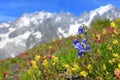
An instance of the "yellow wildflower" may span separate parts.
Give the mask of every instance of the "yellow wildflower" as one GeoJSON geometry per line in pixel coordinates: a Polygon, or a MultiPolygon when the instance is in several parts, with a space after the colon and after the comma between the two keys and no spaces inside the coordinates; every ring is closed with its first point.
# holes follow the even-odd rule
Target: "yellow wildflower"
{"type": "Polygon", "coordinates": [[[116,26],[114,22],[111,22],[110,24],[112,28],[115,28],[116,26]]]}
{"type": "Polygon", "coordinates": [[[111,65],[112,64],[117,61],[116,60],[115,58],[114,58],[108,61],[111,65]]]}
{"type": "Polygon", "coordinates": [[[32,65],[37,63],[35,62],[37,61],[31,60],[31,61],[32,65]]]}
{"type": "Polygon", "coordinates": [[[113,64],[112,60],[107,61],[111,64],[113,64]]]}
{"type": "Polygon", "coordinates": [[[115,68],[116,71],[120,69],[116,68],[115,68]]]}
{"type": "Polygon", "coordinates": [[[115,38],[112,43],[114,44],[118,44],[118,42],[115,38]]]}
{"type": "Polygon", "coordinates": [[[101,54],[99,53],[101,53],[100,49],[97,49],[97,53],[101,54]]]}
{"type": "Polygon", "coordinates": [[[91,64],[88,64],[87,68],[89,71],[89,73],[92,73],[93,68],[91,64]]]}
{"type": "Polygon", "coordinates": [[[77,70],[73,67],[72,70],[74,72],[77,70]]]}
{"type": "Polygon", "coordinates": [[[88,71],[90,69],[92,69],[92,65],[90,64],[89,63],[87,67],[88,71]]]}
{"type": "Polygon", "coordinates": [[[117,57],[119,57],[118,53],[113,53],[113,57],[119,58],[117,57]]]}
{"type": "Polygon", "coordinates": [[[31,63],[32,63],[32,67],[33,69],[37,69],[38,67],[36,63],[37,62],[32,60],[31,63]]]}
{"type": "Polygon", "coordinates": [[[112,60],[113,64],[115,62],[115,58],[113,58],[112,60]]]}
{"type": "Polygon", "coordinates": [[[76,64],[74,64],[74,68],[79,69],[79,66],[76,64]]]}
{"type": "Polygon", "coordinates": [[[107,65],[103,64],[103,70],[106,70],[106,66],[107,65]]]}
{"type": "Polygon", "coordinates": [[[107,32],[104,28],[103,30],[103,34],[106,35],[107,32]]]}
{"type": "Polygon", "coordinates": [[[38,61],[40,60],[40,56],[39,55],[35,55],[35,60],[38,61]]]}
{"type": "Polygon", "coordinates": [[[44,60],[45,59],[48,57],[44,56],[44,60]]]}
{"type": "Polygon", "coordinates": [[[72,69],[73,73],[74,72],[79,70],[79,66],[76,64],[75,63],[72,69]]]}
{"type": "Polygon", "coordinates": [[[80,76],[87,77],[88,73],[86,71],[82,71],[81,73],[80,71],[80,76]]]}
{"type": "Polygon", "coordinates": [[[118,65],[118,69],[120,70],[120,62],[118,65]]]}
{"type": "Polygon", "coordinates": [[[114,32],[117,36],[118,34],[118,33],[115,29],[114,32]]]}
{"type": "Polygon", "coordinates": [[[112,46],[108,45],[107,48],[108,50],[112,50],[112,46]]]}
{"type": "Polygon", "coordinates": [[[53,47],[49,46],[49,50],[50,49],[53,47]]]}
{"type": "Polygon", "coordinates": [[[66,68],[66,69],[70,67],[67,63],[65,66],[64,64],[64,68],[66,68]]]}
{"type": "Polygon", "coordinates": [[[95,36],[99,39],[97,40],[100,40],[101,36],[102,35],[98,34],[95,36]]]}
{"type": "Polygon", "coordinates": [[[39,67],[35,64],[33,64],[32,67],[33,69],[37,69],[39,67]]]}
{"type": "Polygon", "coordinates": [[[68,74],[72,74],[72,69],[74,71],[76,69],[71,67],[67,64],[63,64],[63,67],[67,70],[68,74]]]}
{"type": "Polygon", "coordinates": [[[31,67],[28,71],[28,74],[32,74],[33,73],[33,69],[31,67]]]}
{"type": "Polygon", "coordinates": [[[54,56],[52,57],[53,59],[54,63],[58,63],[58,58],[54,56]]]}
{"type": "Polygon", "coordinates": [[[114,33],[113,35],[112,33],[112,37],[115,37],[114,33]]]}
{"type": "Polygon", "coordinates": [[[95,34],[92,34],[92,37],[95,37],[95,34]]]}
{"type": "Polygon", "coordinates": [[[45,59],[42,64],[45,68],[46,67],[48,66],[48,61],[45,59]]]}

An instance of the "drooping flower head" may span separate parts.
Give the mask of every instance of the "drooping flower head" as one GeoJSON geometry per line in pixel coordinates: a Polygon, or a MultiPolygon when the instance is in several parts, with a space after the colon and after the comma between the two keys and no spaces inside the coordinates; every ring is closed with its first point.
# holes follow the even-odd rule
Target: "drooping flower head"
{"type": "Polygon", "coordinates": [[[82,57],[82,53],[84,52],[78,51],[78,58],[81,58],[82,57]]]}
{"type": "Polygon", "coordinates": [[[90,45],[86,45],[86,51],[90,51],[90,45]]]}
{"type": "Polygon", "coordinates": [[[78,52],[78,58],[82,57],[82,53],[90,50],[90,45],[87,45],[87,36],[88,38],[87,27],[83,24],[78,28],[78,32],[77,33],[79,34],[83,34],[84,31],[86,37],[84,38],[83,38],[82,42],[79,43],[78,39],[74,39],[73,41],[73,45],[74,47],[78,52]]]}
{"type": "Polygon", "coordinates": [[[82,45],[86,44],[87,40],[88,39],[83,38],[82,42],[81,43],[82,45]]]}
{"type": "Polygon", "coordinates": [[[78,39],[74,39],[73,42],[74,45],[77,45],[75,44],[79,42],[78,39]]]}
{"type": "Polygon", "coordinates": [[[78,34],[82,34],[83,33],[83,29],[84,28],[80,27],[78,29],[78,34]]]}
{"type": "Polygon", "coordinates": [[[74,39],[73,41],[73,45],[75,49],[78,49],[78,46],[75,44],[79,43],[78,39],[74,39]]]}
{"type": "Polygon", "coordinates": [[[78,50],[79,50],[81,45],[79,44],[81,43],[76,43],[76,45],[74,45],[74,48],[78,50]]]}
{"type": "Polygon", "coordinates": [[[79,51],[84,52],[85,52],[85,49],[83,45],[81,45],[79,49],[79,51]]]}

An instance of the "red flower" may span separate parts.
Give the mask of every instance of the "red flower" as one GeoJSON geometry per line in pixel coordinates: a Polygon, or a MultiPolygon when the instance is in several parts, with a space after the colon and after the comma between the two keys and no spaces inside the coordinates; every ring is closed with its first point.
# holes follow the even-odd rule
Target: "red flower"
{"type": "Polygon", "coordinates": [[[47,56],[48,59],[52,59],[52,56],[50,55],[47,56]]]}
{"type": "Polygon", "coordinates": [[[17,78],[16,76],[15,80],[19,80],[18,76],[17,78]]]}
{"type": "Polygon", "coordinates": [[[3,72],[2,74],[4,78],[5,77],[7,76],[7,72],[3,72]]]}
{"type": "Polygon", "coordinates": [[[114,32],[114,28],[109,27],[105,29],[107,30],[107,32],[111,34],[115,33],[114,32]]]}

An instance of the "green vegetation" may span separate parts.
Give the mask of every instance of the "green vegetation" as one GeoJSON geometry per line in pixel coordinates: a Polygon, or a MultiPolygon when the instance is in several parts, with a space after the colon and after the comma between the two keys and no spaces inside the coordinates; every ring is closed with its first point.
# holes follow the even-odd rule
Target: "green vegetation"
{"type": "Polygon", "coordinates": [[[93,21],[91,25],[91,27],[88,31],[89,35],[88,42],[89,43],[91,47],[91,51],[89,52],[84,53],[81,58],[78,58],[77,56],[77,52],[72,45],[73,39],[78,38],[81,40],[84,36],[82,35],[78,36],[76,35],[68,37],[70,38],[58,39],[54,39],[51,41],[45,44],[39,45],[37,45],[32,49],[24,53],[22,53],[16,57],[11,59],[7,59],[0,61],[0,80],[12,80],[10,79],[17,80],[63,80],[67,79],[76,80],[87,80],[85,79],[92,80],[115,80],[120,79],[120,31],[120,19],[117,19],[111,22],[110,21],[105,19],[106,20],[101,20],[93,21]]]}

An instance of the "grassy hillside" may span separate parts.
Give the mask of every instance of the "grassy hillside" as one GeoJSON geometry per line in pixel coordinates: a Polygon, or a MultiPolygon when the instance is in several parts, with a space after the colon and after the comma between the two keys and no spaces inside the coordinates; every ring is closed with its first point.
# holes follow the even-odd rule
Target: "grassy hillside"
{"type": "Polygon", "coordinates": [[[59,39],[54,39],[51,41],[45,44],[35,46],[34,48],[26,52],[22,53],[16,57],[15,58],[2,60],[0,62],[0,80],[67,80],[65,79],[72,80],[115,80],[120,79],[120,19],[117,19],[111,22],[110,21],[105,19],[106,20],[97,20],[92,22],[91,27],[88,31],[89,36],[88,39],[88,44],[90,45],[91,49],[90,51],[83,53],[82,57],[80,58],[77,57],[77,50],[75,50],[72,44],[73,43],[73,39],[78,39],[81,41],[83,37],[86,37],[83,35],[78,35],[70,36],[69,38],[59,39]]]}

